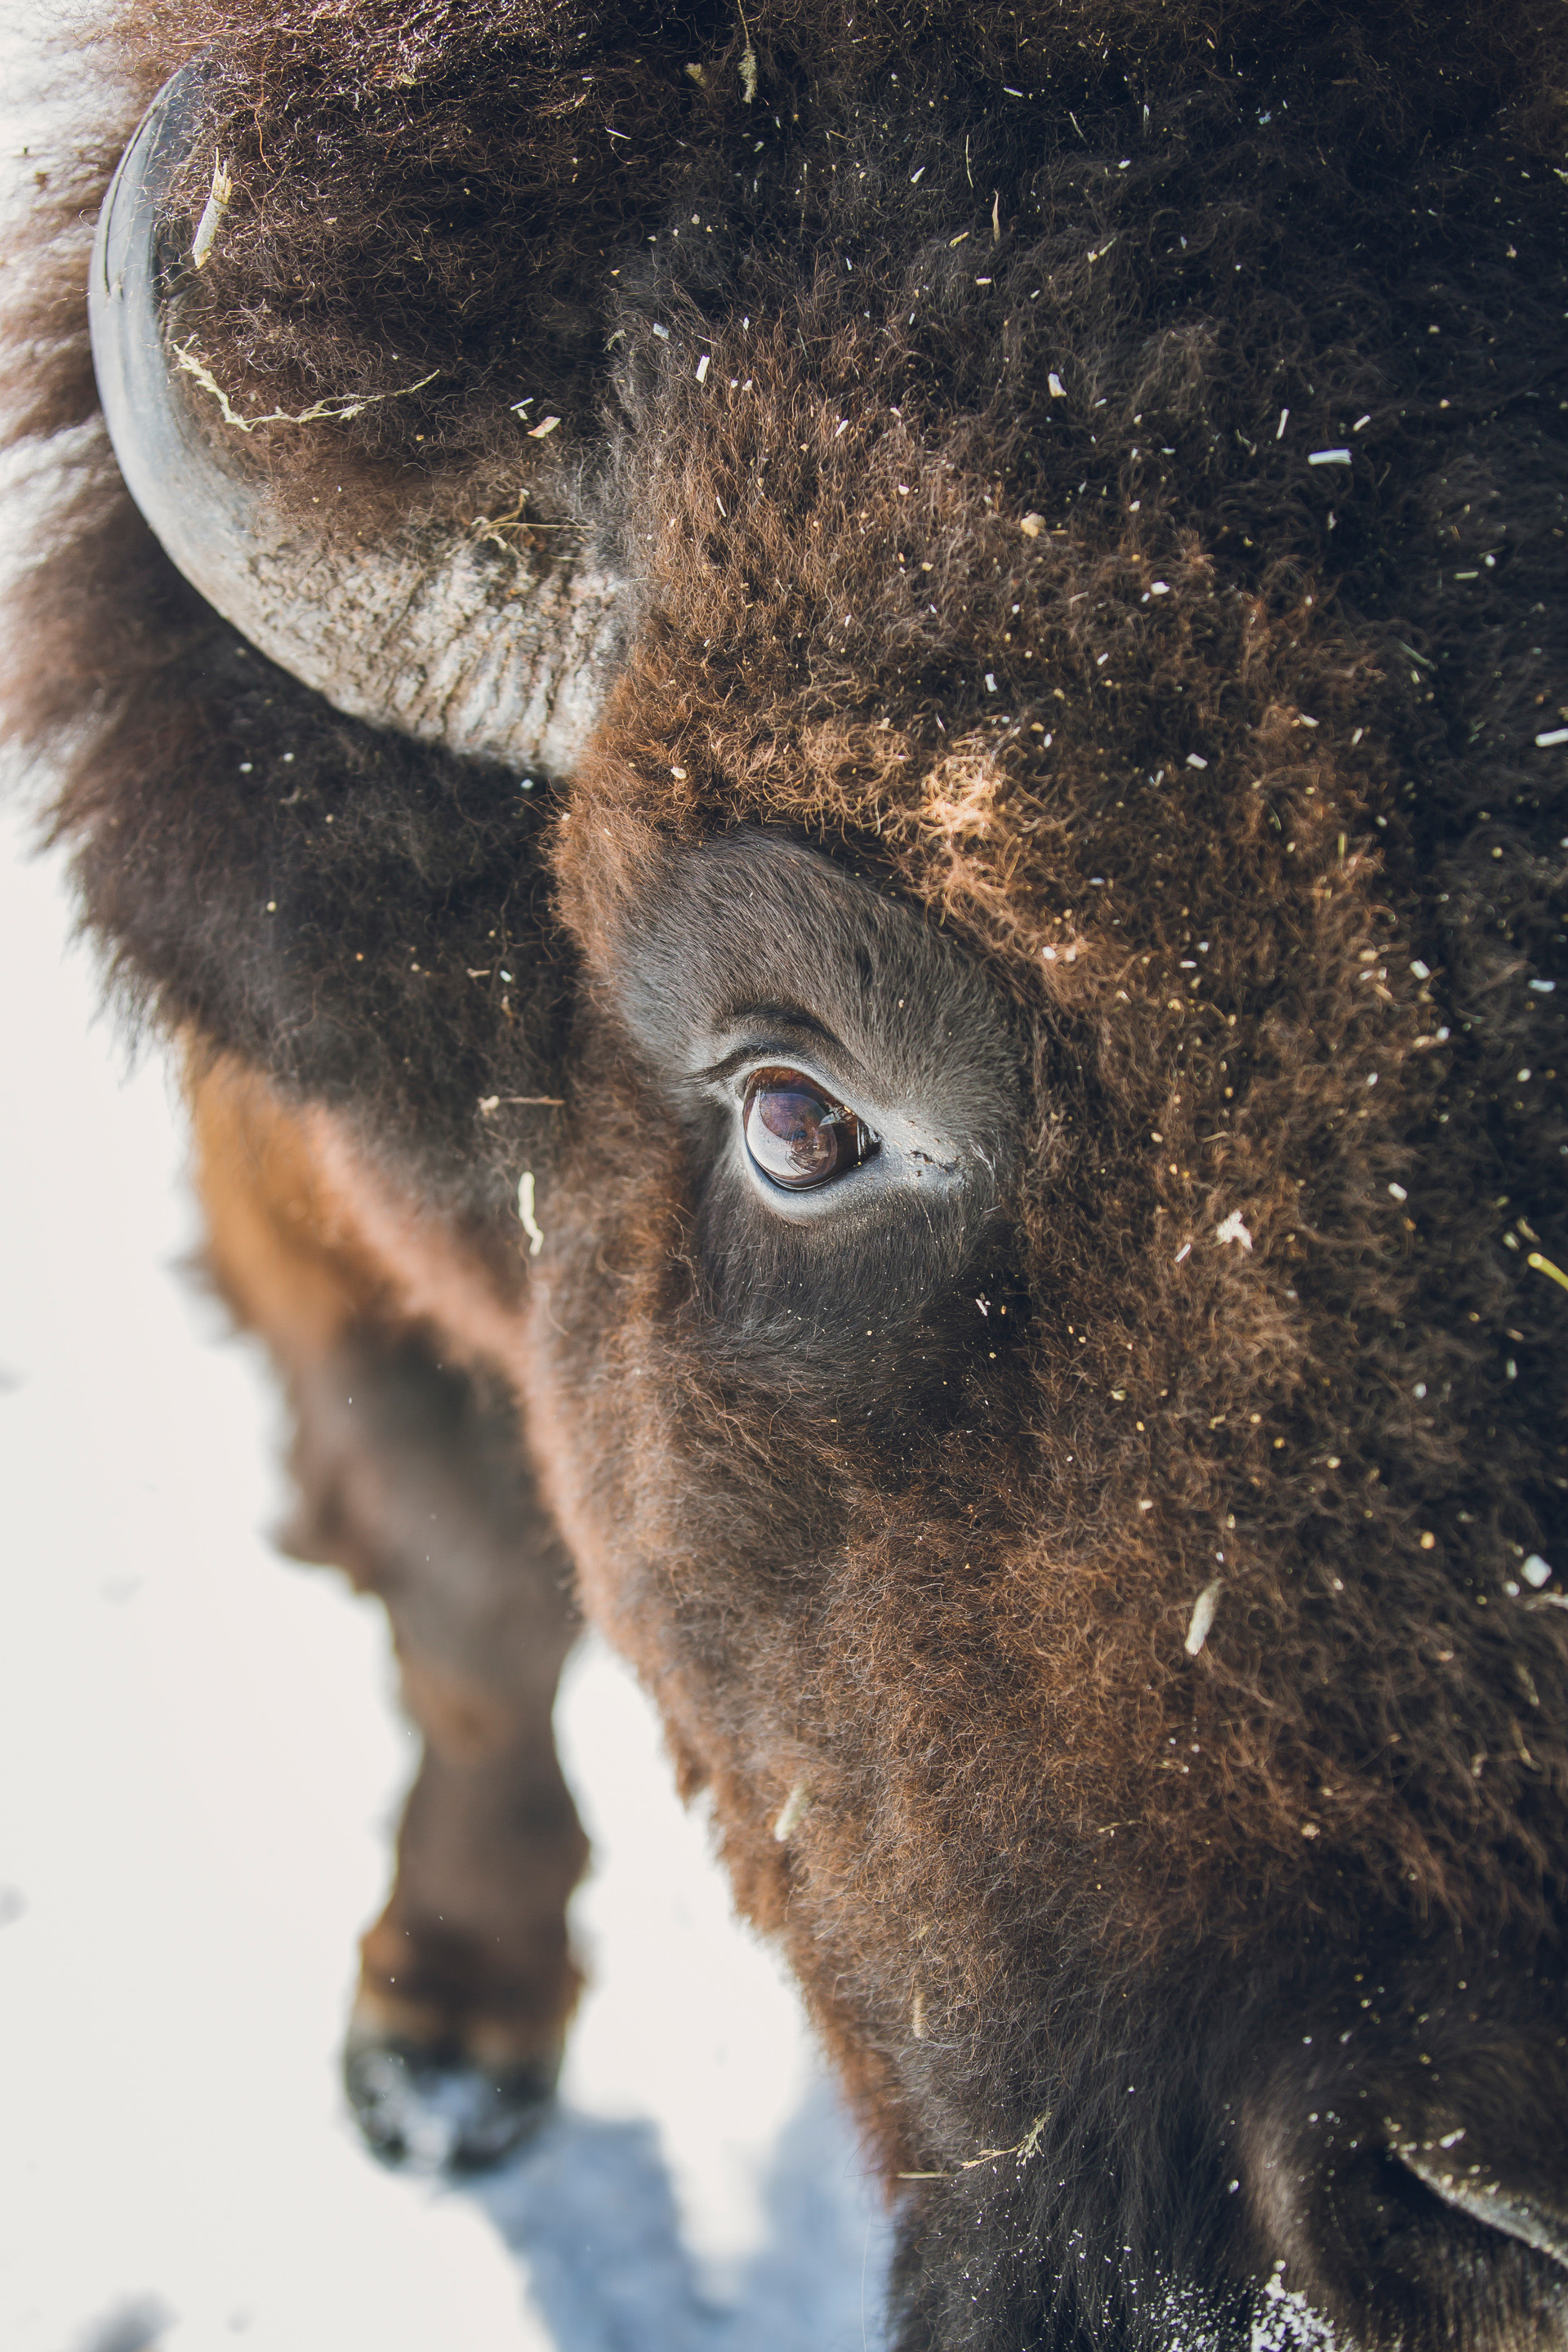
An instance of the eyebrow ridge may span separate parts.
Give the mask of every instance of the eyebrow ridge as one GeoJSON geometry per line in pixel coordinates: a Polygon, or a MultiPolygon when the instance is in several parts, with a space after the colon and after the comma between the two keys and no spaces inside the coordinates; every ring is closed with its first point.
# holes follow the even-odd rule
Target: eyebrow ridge
{"type": "Polygon", "coordinates": [[[844,1041],[824,1023],[800,1006],[785,1002],[745,1003],[722,1010],[715,1025],[727,1028],[745,1023],[753,1023],[788,1027],[818,1038],[841,1054],[848,1053],[844,1041]]]}

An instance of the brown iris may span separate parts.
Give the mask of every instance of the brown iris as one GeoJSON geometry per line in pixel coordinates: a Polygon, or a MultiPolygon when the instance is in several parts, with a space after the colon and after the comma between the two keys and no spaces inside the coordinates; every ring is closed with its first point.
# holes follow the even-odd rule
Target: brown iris
{"type": "Polygon", "coordinates": [[[825,1095],[812,1080],[797,1070],[784,1068],[755,1072],[747,1082],[744,1112],[744,1139],[754,1166],[773,1182],[791,1191],[818,1187],[860,1164],[875,1148],[875,1139],[851,1110],[825,1095]]]}

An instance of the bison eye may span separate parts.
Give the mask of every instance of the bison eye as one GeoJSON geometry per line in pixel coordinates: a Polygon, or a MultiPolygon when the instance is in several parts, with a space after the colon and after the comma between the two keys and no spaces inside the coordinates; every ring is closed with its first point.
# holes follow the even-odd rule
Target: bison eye
{"type": "Polygon", "coordinates": [[[755,1168],[770,1181],[793,1192],[818,1188],[859,1165],[877,1150],[877,1139],[853,1111],[824,1094],[811,1079],[796,1069],[763,1069],[749,1077],[744,1099],[743,1129],[747,1150],[755,1168]]]}

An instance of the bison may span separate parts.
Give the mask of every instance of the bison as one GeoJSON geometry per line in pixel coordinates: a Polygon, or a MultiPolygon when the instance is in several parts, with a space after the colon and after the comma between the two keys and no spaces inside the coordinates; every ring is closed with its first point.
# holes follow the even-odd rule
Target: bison
{"type": "Polygon", "coordinates": [[[1554,2352],[1568,2344],[1568,1790],[1564,859],[1568,20],[1555,0],[974,0],[971,3],[204,0],[121,12],[79,59],[81,171],[46,189],[10,274],[12,433],[58,438],[58,486],[22,591],[8,723],[58,779],[52,812],[121,1006],[182,1057],[214,1278],[273,1353],[294,1412],[295,1549],[384,1596],[426,1752],[349,2032],[348,2080],[370,2137],[393,2157],[424,2085],[468,2070],[468,2163],[501,2152],[547,2101],[577,1986],[563,1918],[584,1847],[551,1745],[550,1699],[581,1610],[632,1659],[660,1707],[681,1789],[706,1792],[739,1907],[789,1955],[898,2210],[891,2322],[900,2352],[1239,2352],[1249,2345],[1554,2352]]]}

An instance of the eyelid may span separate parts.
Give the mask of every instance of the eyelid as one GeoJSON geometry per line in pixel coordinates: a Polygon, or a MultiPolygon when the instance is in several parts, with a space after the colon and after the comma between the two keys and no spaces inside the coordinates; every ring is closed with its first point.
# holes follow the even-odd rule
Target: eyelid
{"type": "MultiPolygon", "coordinates": [[[[795,1073],[829,1101],[850,1112],[870,1129],[877,1122],[857,1104],[867,1093],[850,1073],[836,1069],[825,1057],[803,1052],[795,1043],[776,1034],[763,1041],[747,1041],[700,1070],[696,1075],[707,1086],[722,1088],[736,1100],[742,1098],[746,1087],[757,1074],[773,1069],[795,1073]]],[[[837,1046],[838,1041],[819,1027],[816,1033],[827,1044],[837,1046]]]]}
{"type": "Polygon", "coordinates": [[[713,1024],[715,1034],[737,1034],[741,1032],[794,1034],[818,1039],[837,1054],[844,1051],[842,1042],[827,1025],[802,1005],[781,999],[768,1002],[747,1002],[717,1013],[713,1024]]]}

